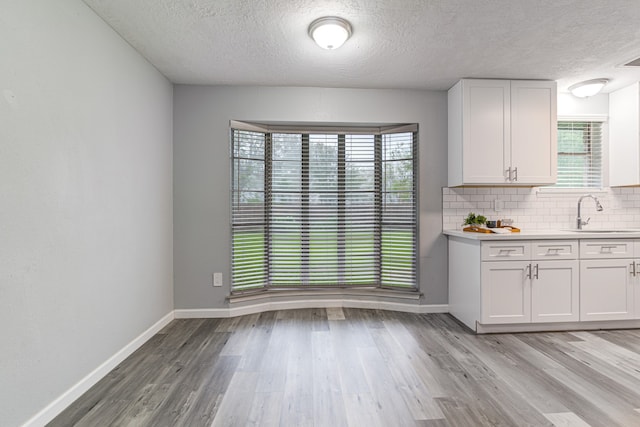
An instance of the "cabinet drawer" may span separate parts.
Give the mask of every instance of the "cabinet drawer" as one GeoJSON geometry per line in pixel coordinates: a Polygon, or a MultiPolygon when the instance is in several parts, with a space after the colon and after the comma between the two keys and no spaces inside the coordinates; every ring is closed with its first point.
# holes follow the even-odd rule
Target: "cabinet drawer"
{"type": "Polygon", "coordinates": [[[520,259],[529,260],[531,256],[531,244],[527,241],[516,241],[512,242],[482,242],[481,253],[482,261],[495,261],[511,259],[520,259]]]}
{"type": "Polygon", "coordinates": [[[621,258],[634,258],[634,240],[582,240],[580,243],[580,259],[598,259],[621,258]]]}
{"type": "Polygon", "coordinates": [[[578,242],[575,240],[568,240],[566,241],[540,241],[532,242],[532,260],[559,260],[578,259],[578,242]]]}

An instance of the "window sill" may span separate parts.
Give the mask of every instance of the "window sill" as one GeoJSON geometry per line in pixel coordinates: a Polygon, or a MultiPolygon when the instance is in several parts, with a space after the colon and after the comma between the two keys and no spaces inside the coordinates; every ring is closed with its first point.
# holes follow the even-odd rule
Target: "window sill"
{"type": "Polygon", "coordinates": [[[333,288],[331,289],[275,289],[248,291],[229,295],[228,300],[231,305],[238,303],[268,301],[283,299],[329,299],[333,300],[359,298],[371,298],[383,300],[394,300],[413,301],[418,302],[423,294],[416,289],[399,289],[361,288],[350,289],[340,288],[333,288]]]}

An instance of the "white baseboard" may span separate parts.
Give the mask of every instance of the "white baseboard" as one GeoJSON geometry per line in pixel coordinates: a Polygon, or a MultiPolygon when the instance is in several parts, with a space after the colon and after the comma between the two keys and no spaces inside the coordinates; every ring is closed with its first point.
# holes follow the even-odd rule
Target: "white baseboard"
{"type": "Polygon", "coordinates": [[[448,304],[421,305],[382,301],[351,300],[347,299],[314,299],[312,300],[280,301],[272,301],[240,306],[220,309],[177,309],[174,311],[176,319],[194,318],[224,318],[277,310],[312,308],[340,307],[347,308],[377,309],[406,312],[419,314],[434,313],[447,313],[449,310],[448,304]]]}
{"type": "Polygon", "coordinates": [[[83,394],[104,377],[113,369],[174,319],[174,312],[172,311],[161,319],[129,343],[86,376],[56,399],[26,422],[22,427],[38,427],[46,425],[83,394]]]}

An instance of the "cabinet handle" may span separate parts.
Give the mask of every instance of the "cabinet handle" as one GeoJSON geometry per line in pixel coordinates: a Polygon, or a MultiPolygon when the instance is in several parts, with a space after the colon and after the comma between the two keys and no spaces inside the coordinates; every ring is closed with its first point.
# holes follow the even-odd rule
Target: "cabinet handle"
{"type": "Polygon", "coordinates": [[[514,255],[513,253],[517,250],[514,248],[507,248],[505,249],[500,249],[498,254],[495,256],[502,257],[513,257],[514,255]]]}
{"type": "Polygon", "coordinates": [[[531,275],[532,268],[531,264],[530,264],[525,267],[525,278],[527,279],[531,279],[532,276],[531,275]]]}
{"type": "Polygon", "coordinates": [[[533,278],[535,279],[539,279],[539,266],[540,265],[536,264],[534,270],[535,271],[534,276],[533,278]]]}
{"type": "Polygon", "coordinates": [[[631,268],[631,272],[630,274],[635,277],[636,275],[636,266],[635,262],[632,262],[630,265],[632,269],[631,268]]]}
{"type": "Polygon", "coordinates": [[[516,166],[514,169],[514,176],[513,181],[518,181],[518,169],[516,166]]]}
{"type": "Polygon", "coordinates": [[[506,170],[507,174],[507,179],[508,181],[512,181],[512,168],[510,167],[506,170]]]}

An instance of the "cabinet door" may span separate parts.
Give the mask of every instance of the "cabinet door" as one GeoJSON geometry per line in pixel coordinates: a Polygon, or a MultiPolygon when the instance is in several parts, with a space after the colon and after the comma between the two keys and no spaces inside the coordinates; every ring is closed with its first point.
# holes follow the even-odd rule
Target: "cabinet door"
{"type": "Polygon", "coordinates": [[[617,320],[633,318],[634,313],[633,286],[636,279],[632,274],[634,259],[606,259],[601,260],[588,260],[580,261],[580,321],[601,320],[617,320]]]}
{"type": "Polygon", "coordinates": [[[547,81],[511,81],[511,157],[510,161],[512,168],[517,168],[517,179],[514,180],[513,184],[551,184],[556,182],[557,172],[557,150],[556,83],[547,81]]]}
{"type": "Polygon", "coordinates": [[[464,184],[501,184],[508,183],[508,177],[505,172],[509,166],[510,126],[510,82],[506,80],[464,80],[463,84],[462,105],[463,175],[464,184]]]}
{"type": "Polygon", "coordinates": [[[481,286],[482,290],[481,319],[482,324],[527,323],[531,322],[531,292],[529,274],[530,263],[526,261],[505,261],[503,262],[483,262],[481,268],[481,286]]]}
{"type": "Polygon", "coordinates": [[[624,186],[640,184],[640,83],[636,83],[611,93],[609,97],[609,176],[610,186],[624,186]]]}
{"type": "Polygon", "coordinates": [[[579,263],[576,259],[568,261],[534,261],[532,265],[531,296],[532,322],[556,322],[579,321],[579,263]]]}

